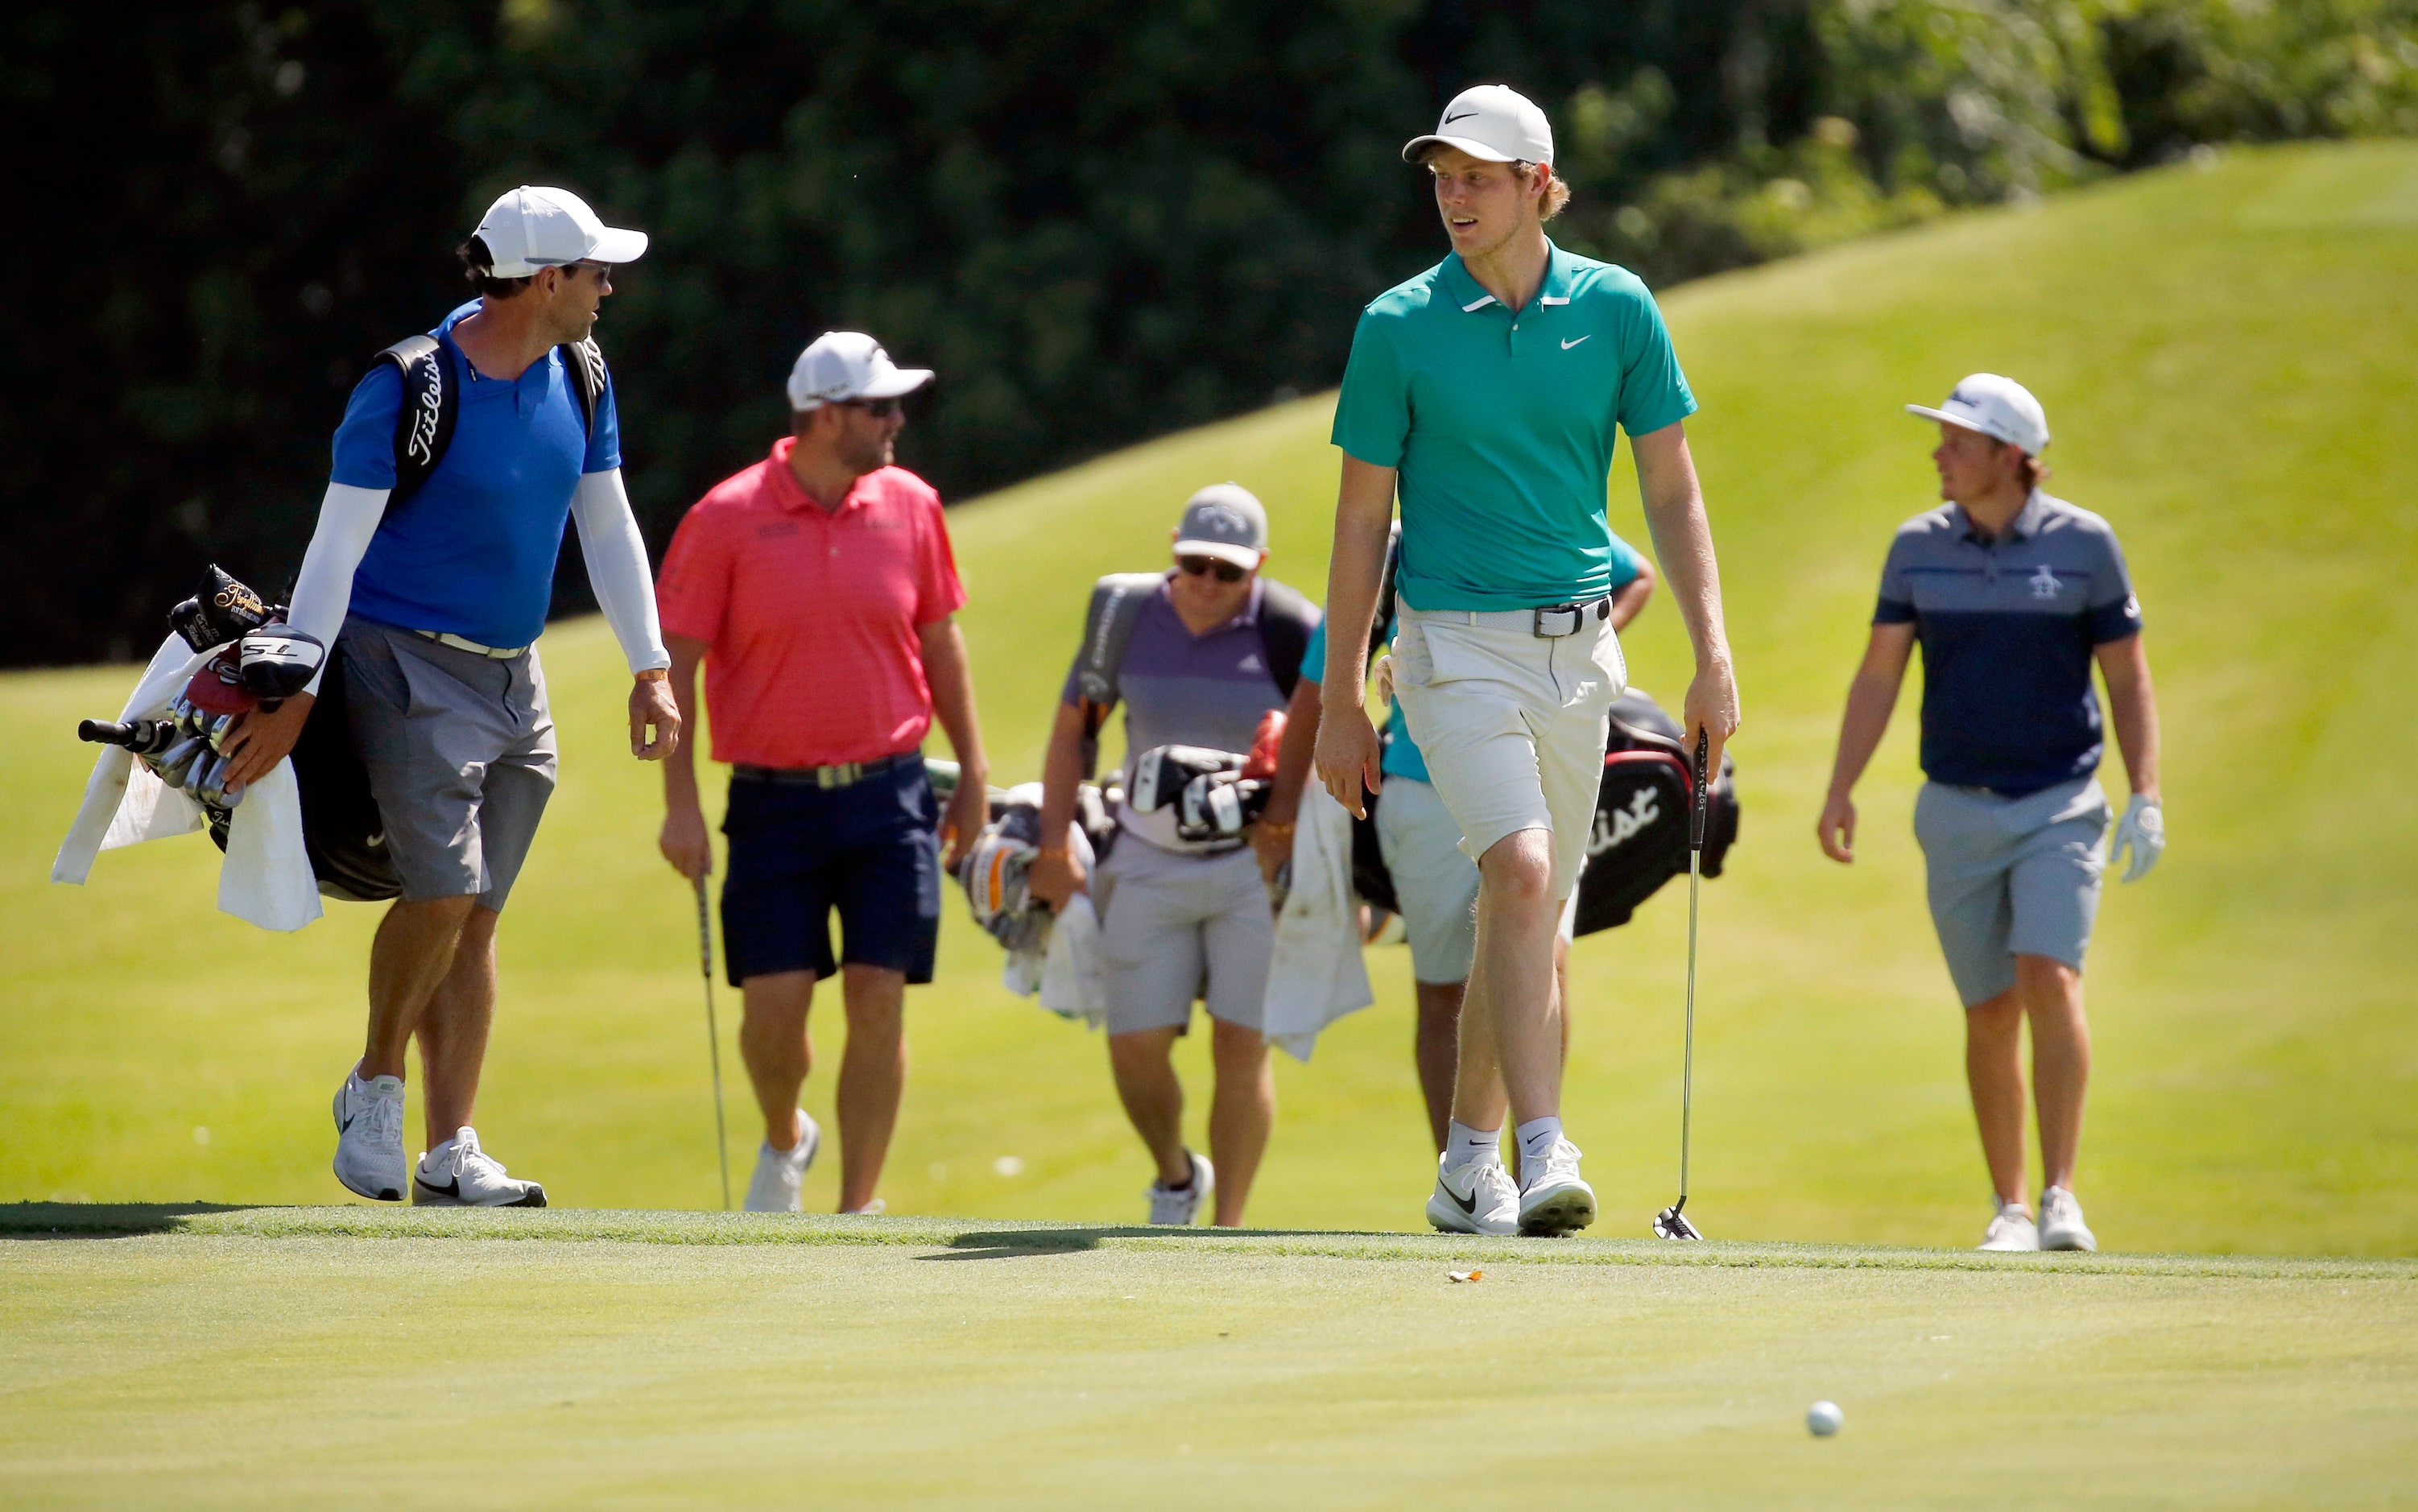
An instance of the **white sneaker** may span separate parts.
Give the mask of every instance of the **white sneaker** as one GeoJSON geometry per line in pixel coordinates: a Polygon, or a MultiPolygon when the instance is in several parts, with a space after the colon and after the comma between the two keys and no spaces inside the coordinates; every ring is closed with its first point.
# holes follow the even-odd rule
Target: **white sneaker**
{"type": "Polygon", "coordinates": [[[838,1215],[854,1216],[878,1216],[886,1213],[886,1199],[876,1197],[860,1208],[845,1210],[838,1215]]]}
{"type": "Polygon", "coordinates": [[[2001,1204],[1987,1229],[1980,1249],[1984,1251],[2025,1252],[2042,1249],[2041,1237],[2030,1215],[2021,1204],[2007,1202],[2001,1204]]]}
{"type": "Polygon", "coordinates": [[[768,1142],[759,1146],[759,1156],[743,1202],[743,1211],[760,1213],[794,1213],[802,1211],[802,1177],[811,1166],[819,1149],[820,1128],[803,1108],[796,1110],[796,1141],[788,1151],[776,1151],[768,1142]]]}
{"type": "Polygon", "coordinates": [[[1214,1188],[1214,1170],[1210,1161],[1197,1153],[1186,1150],[1191,1166],[1192,1179],[1188,1185],[1180,1189],[1171,1189],[1155,1181],[1146,1193],[1150,1200],[1150,1223],[1154,1225],[1187,1226],[1193,1224],[1214,1188]]]}
{"type": "Polygon", "coordinates": [[[340,1138],[331,1168],[344,1188],[372,1200],[399,1201],[404,1199],[407,1165],[403,1142],[404,1082],[394,1076],[382,1076],[364,1082],[358,1077],[358,1064],[334,1097],[333,1115],[340,1138]]]}
{"type": "Polygon", "coordinates": [[[2037,1241],[2039,1249],[2054,1251],[2095,1251],[2095,1237],[2085,1222],[2080,1205],[2072,1191],[2058,1186],[2049,1186],[2043,1192],[2037,1241]]]}
{"type": "Polygon", "coordinates": [[[1534,1236],[1557,1236],[1585,1228],[1595,1220],[1597,1210],[1593,1189],[1581,1178],[1578,1164],[1582,1153],[1567,1138],[1558,1140],[1532,1172],[1524,1168],[1519,1196],[1518,1227],[1522,1233],[1534,1236]]]}
{"type": "Polygon", "coordinates": [[[1446,1165],[1444,1156],[1440,1156],[1436,1187],[1426,1204],[1426,1216],[1432,1227],[1441,1231],[1500,1236],[1514,1234],[1520,1229],[1521,1201],[1518,1187],[1499,1160],[1470,1160],[1457,1171],[1446,1165]]]}
{"type": "Polygon", "coordinates": [[[547,1205],[545,1194],[540,1184],[510,1177],[501,1164],[481,1151],[474,1128],[465,1125],[451,1138],[421,1157],[411,1191],[414,1205],[543,1208],[547,1205]]]}

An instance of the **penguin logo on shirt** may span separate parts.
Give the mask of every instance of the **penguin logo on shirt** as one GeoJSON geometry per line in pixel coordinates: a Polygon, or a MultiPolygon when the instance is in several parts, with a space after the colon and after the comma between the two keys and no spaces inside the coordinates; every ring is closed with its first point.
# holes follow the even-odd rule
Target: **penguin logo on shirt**
{"type": "Polygon", "coordinates": [[[2043,600],[2055,600],[2058,595],[2063,585],[2047,564],[2043,563],[2028,580],[2032,597],[2043,600]]]}

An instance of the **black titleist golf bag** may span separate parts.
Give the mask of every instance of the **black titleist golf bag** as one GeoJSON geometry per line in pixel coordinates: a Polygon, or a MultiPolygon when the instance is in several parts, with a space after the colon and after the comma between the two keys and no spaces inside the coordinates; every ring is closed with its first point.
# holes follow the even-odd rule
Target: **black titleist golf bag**
{"type": "Polygon", "coordinates": [[[197,652],[211,653],[161,719],[138,719],[125,724],[86,720],[78,728],[84,741],[124,746],[170,787],[187,791],[200,806],[212,841],[224,851],[232,815],[245,794],[225,792],[223,740],[246,712],[272,710],[304,688],[325,662],[320,694],[292,754],[306,852],[321,894],[346,901],[378,901],[400,895],[400,879],[385,848],[383,824],[350,732],[342,666],[335,649],[283,623],[284,606],[270,604],[212,564],[196,593],[170,611],[170,626],[197,652]]]}
{"type": "MultiPolygon", "coordinates": [[[[1689,813],[1692,786],[1682,725],[1642,693],[1631,690],[1615,702],[1601,786],[1587,845],[1587,862],[1579,884],[1574,933],[1584,935],[1628,923],[1636,908],[1673,877],[1687,874],[1689,813]]],[[[1717,878],[1739,828],[1734,760],[1724,752],[1722,768],[1711,783],[1701,875],[1717,878]]]]}

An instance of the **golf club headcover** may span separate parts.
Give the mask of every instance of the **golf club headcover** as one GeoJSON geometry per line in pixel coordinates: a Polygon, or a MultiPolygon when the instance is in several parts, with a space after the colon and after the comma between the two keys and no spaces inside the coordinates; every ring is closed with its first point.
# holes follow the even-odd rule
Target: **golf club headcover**
{"type": "Polygon", "coordinates": [[[261,701],[261,708],[273,710],[285,699],[302,691],[318,672],[327,652],[320,639],[280,621],[267,624],[243,635],[237,642],[238,671],[242,686],[261,701]]]}
{"type": "Polygon", "coordinates": [[[1245,829],[1263,813],[1272,791],[1271,783],[1244,777],[1232,771],[1199,774],[1185,787],[1178,808],[1176,830],[1178,838],[1191,843],[1240,838],[1245,829]]]}
{"type": "Polygon", "coordinates": [[[1263,714],[1255,732],[1254,740],[1241,770],[1244,778],[1271,779],[1277,774],[1279,753],[1288,717],[1286,710],[1273,710],[1263,714]]]}
{"type": "Polygon", "coordinates": [[[1197,777],[1219,772],[1232,773],[1239,770],[1246,758],[1233,753],[1186,745],[1167,745],[1148,749],[1136,760],[1133,788],[1126,796],[1127,802],[1137,813],[1151,813],[1178,802],[1197,777]]]}
{"type": "Polygon", "coordinates": [[[181,717],[188,726],[204,733],[222,715],[245,713],[257,707],[259,699],[245,686],[236,646],[224,646],[191,676],[181,700],[191,707],[192,714],[181,717]]]}
{"type": "Polygon", "coordinates": [[[195,594],[176,605],[168,616],[171,626],[195,651],[205,651],[238,638],[271,620],[272,610],[256,593],[212,563],[206,568],[195,594]]]}

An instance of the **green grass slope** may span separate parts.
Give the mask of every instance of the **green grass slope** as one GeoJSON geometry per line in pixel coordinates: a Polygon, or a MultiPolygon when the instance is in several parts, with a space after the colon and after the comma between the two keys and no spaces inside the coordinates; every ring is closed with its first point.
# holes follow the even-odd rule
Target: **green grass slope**
{"type": "Polygon", "coordinates": [[[1023,1226],[680,1214],[298,1213],[218,1215],[189,1232],[23,1243],[0,1207],[0,1491],[8,1505],[735,1505],[1131,1506],[1140,1487],[1161,1506],[1490,1504],[1591,1507],[1651,1498],[1716,1506],[2036,1505],[2049,1485],[2062,1505],[2402,1505],[2418,1447],[2418,1290],[2408,1263],[2010,1258],[1599,1241],[1519,1246],[1425,1237],[1044,1233],[1023,1226]],[[1845,1411],[1837,1438],[1811,1439],[1801,1414],[1826,1397],[1845,1411]],[[429,1231],[587,1240],[490,1244],[401,1237],[429,1231]]]}
{"type": "MultiPolygon", "coordinates": [[[[2410,446],[2418,329],[2418,147],[2391,145],[2245,153],[1675,290],[1664,305],[1704,409],[1690,431],[1712,505],[1743,692],[1744,843],[1706,899],[1693,1214],[1724,1238],[1969,1245],[1987,1197],[1962,1090],[1959,1017],[1930,935],[1911,834],[1913,690],[1863,791],[1863,859],[1844,870],[1819,858],[1810,830],[1889,530],[1932,498],[1926,432],[1899,410],[1979,368],[2015,374],[2043,397],[2056,432],[2054,489],[2117,524],[2145,600],[2165,723],[2171,852],[2148,882],[2108,891],[2088,979],[2099,1055],[2081,1186],[2109,1248],[2406,1254],[2418,1247],[2418,1032],[2409,1021],[2418,951],[2414,727],[2404,706],[2418,660],[2418,469],[2410,446]]],[[[95,668],[0,679],[15,802],[0,815],[0,1198],[312,1201],[332,1198],[324,1098],[357,1050],[370,910],[342,907],[298,937],[269,937],[212,912],[214,852],[191,839],[107,855],[80,892],[43,879],[87,766],[72,722],[115,708],[129,673],[95,668]]],[[[688,895],[653,854],[656,782],[620,752],[620,675],[601,625],[563,624],[544,643],[565,751],[562,787],[507,924],[501,1015],[479,1121],[486,1143],[572,1206],[712,1206],[718,1199],[688,895]]],[[[1333,493],[1324,397],[1130,450],[953,512],[980,695],[999,773],[1032,775],[1092,576],[1158,561],[1179,501],[1201,481],[1237,478],[1271,504],[1278,576],[1319,589],[1333,493]]],[[[885,1191],[894,1212],[1130,1222],[1148,1176],[1109,1088],[1100,1044],[1000,990],[997,952],[951,907],[939,984],[912,997],[913,1076],[885,1191]]],[[[1331,1031],[1309,1066],[1281,1065],[1279,1126],[1251,1214],[1269,1227],[1415,1228],[1429,1162],[1409,1061],[1407,958],[1374,955],[1380,1003],[1331,1031]]],[[[1684,897],[1670,888],[1628,928],[1581,943],[1569,1118],[1615,1234],[1638,1233],[1674,1183],[1684,897]]],[[[1676,618],[1660,603],[1630,637],[1639,685],[1675,699],[1688,668],[1676,618]]],[[[826,1116],[838,1021],[828,1013],[808,1106],[826,1116]]],[[[1643,541],[1632,481],[1613,481],[1615,527],[1643,541]]],[[[733,1073],[733,1159],[743,1174],[755,1139],[733,1073]]],[[[1206,1069],[1197,1042],[1185,1051],[1197,1106],[1206,1069]]]]}

